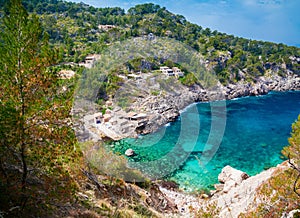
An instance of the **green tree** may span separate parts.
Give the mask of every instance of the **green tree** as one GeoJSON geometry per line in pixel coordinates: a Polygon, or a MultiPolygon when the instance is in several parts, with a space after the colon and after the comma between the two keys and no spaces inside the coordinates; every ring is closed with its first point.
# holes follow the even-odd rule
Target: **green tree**
{"type": "MultiPolygon", "coordinates": [[[[75,139],[74,134],[70,126],[69,111],[72,104],[72,87],[61,87],[67,83],[60,80],[57,74],[48,67],[55,63],[56,53],[49,47],[47,35],[43,31],[37,15],[28,15],[20,0],[10,0],[3,16],[0,21],[0,130],[0,210],[8,212],[10,208],[18,208],[9,212],[19,214],[27,210],[29,205],[33,207],[39,207],[48,203],[52,196],[70,190],[66,186],[72,184],[65,166],[75,156],[74,147],[75,139]]],[[[62,194],[66,199],[68,195],[62,194]]]]}
{"type": "Polygon", "coordinates": [[[291,136],[289,139],[289,146],[284,148],[283,150],[283,154],[288,158],[291,166],[297,173],[297,177],[295,179],[293,187],[295,193],[300,197],[300,116],[299,116],[297,121],[292,125],[292,131],[291,136]]]}

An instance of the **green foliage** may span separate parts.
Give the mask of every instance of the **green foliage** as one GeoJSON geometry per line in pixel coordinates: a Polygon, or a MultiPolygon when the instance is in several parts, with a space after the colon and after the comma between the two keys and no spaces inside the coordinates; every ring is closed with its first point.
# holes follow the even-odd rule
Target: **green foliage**
{"type": "Polygon", "coordinates": [[[55,202],[67,202],[75,189],[75,185],[67,166],[71,165],[80,156],[76,151],[76,141],[74,132],[70,125],[70,110],[72,105],[75,80],[67,82],[60,80],[54,68],[48,68],[56,61],[56,53],[50,47],[48,43],[48,35],[43,32],[38,17],[27,13],[19,0],[10,0],[4,16],[0,21],[0,84],[1,88],[0,99],[0,186],[1,192],[0,209],[12,216],[17,214],[22,215],[30,214],[39,216],[55,202]],[[9,208],[16,208],[14,211],[9,208]]]}
{"type": "MultiPolygon", "coordinates": [[[[95,8],[82,3],[75,3],[58,0],[23,0],[24,7],[32,14],[27,13],[18,0],[0,1],[1,26],[0,31],[0,127],[0,168],[1,210],[5,211],[16,206],[26,210],[25,205],[48,209],[52,198],[56,200],[64,197],[66,201],[75,189],[70,171],[65,170],[68,165],[77,160],[78,155],[74,150],[75,136],[70,127],[69,114],[72,104],[76,79],[65,81],[60,80],[56,73],[58,69],[47,67],[59,62],[81,62],[89,53],[103,53],[107,47],[117,50],[115,41],[125,41],[131,37],[144,36],[151,33],[157,36],[175,39],[190,47],[185,48],[167,40],[151,44],[153,50],[166,52],[160,56],[149,58],[144,51],[149,49],[141,45],[139,49],[131,45],[132,52],[142,54],[140,59],[120,60],[116,52],[113,57],[104,56],[95,68],[82,72],[80,86],[81,90],[80,95],[94,100],[105,99],[116,94],[116,90],[124,84],[119,74],[126,74],[128,70],[121,65],[126,63],[129,70],[148,70],[149,62],[152,69],[157,69],[165,60],[167,66],[179,63],[187,74],[179,80],[185,85],[190,86],[196,83],[209,88],[216,84],[215,75],[203,67],[199,60],[205,60],[209,68],[213,69],[222,84],[239,81],[238,70],[245,72],[245,79],[250,81],[270,70],[284,76],[288,70],[300,75],[299,63],[291,59],[300,57],[300,49],[280,44],[245,39],[221,33],[190,23],[182,15],[175,15],[160,6],[152,4],[137,5],[126,12],[120,8],[95,8]],[[109,30],[100,29],[98,25],[114,25],[115,27],[109,30]],[[171,54],[180,54],[180,56],[171,60],[163,58],[171,54]],[[191,53],[191,46],[197,53],[191,53]],[[11,1],[10,7],[4,5],[11,1]],[[60,187],[55,185],[56,180],[60,187]]],[[[299,121],[293,125],[293,134],[289,141],[291,146],[284,150],[285,154],[290,155],[299,168],[299,121]]],[[[160,93],[167,91],[174,91],[176,84],[173,80],[158,80],[161,87],[160,93]]],[[[127,108],[133,100],[125,95],[120,97],[120,105],[127,108]]],[[[289,178],[287,186],[294,180],[295,172],[290,171],[278,178],[289,178]]],[[[280,196],[288,196],[290,190],[288,186],[280,196]]],[[[133,88],[132,92],[135,98],[141,90],[133,88]]],[[[118,166],[112,166],[112,171],[122,167],[123,162],[118,166]]],[[[272,185],[280,186],[279,181],[274,181],[272,185]]],[[[155,89],[151,94],[156,95],[159,91],[155,89]]],[[[120,45],[120,51],[127,50],[120,45]]],[[[15,209],[15,214],[21,211],[15,209]]]]}
{"type": "Polygon", "coordinates": [[[296,171],[290,169],[285,170],[278,170],[272,178],[258,190],[258,197],[261,202],[255,210],[246,214],[240,215],[242,217],[280,217],[284,214],[296,209],[300,209],[299,204],[300,206],[300,199],[293,190],[293,184],[297,175],[296,171]]]}
{"type": "Polygon", "coordinates": [[[105,175],[118,179],[122,179],[126,181],[133,182],[143,182],[146,184],[150,180],[143,176],[141,172],[137,170],[129,168],[127,165],[127,160],[123,156],[117,155],[105,148],[103,143],[95,144],[91,142],[81,143],[81,147],[89,164],[94,170],[96,174],[105,175]]]}
{"type": "MultiPolygon", "coordinates": [[[[99,99],[107,99],[110,97],[117,97],[119,106],[125,108],[129,106],[132,102],[128,93],[135,96],[141,95],[143,92],[147,91],[137,87],[137,83],[133,82],[129,84],[120,77],[128,75],[128,71],[133,69],[144,70],[147,72],[157,69],[161,66],[167,64],[171,66],[177,66],[184,70],[184,73],[193,72],[193,75],[187,75],[186,84],[200,84],[204,87],[211,87],[215,82],[214,76],[211,72],[207,71],[201,63],[200,58],[197,52],[184,44],[172,39],[158,38],[154,42],[140,38],[133,40],[125,40],[121,42],[116,42],[102,52],[99,60],[93,68],[84,71],[79,82],[78,95],[89,100],[96,101],[99,99]],[[164,48],[162,52],[160,48],[164,48]],[[126,90],[126,93],[121,90],[126,90]],[[163,58],[170,57],[170,59],[163,58]]],[[[173,92],[177,88],[174,88],[176,84],[171,78],[167,79],[165,76],[159,80],[153,79],[159,83],[161,91],[173,92]]],[[[161,71],[150,75],[161,75],[161,71]]],[[[152,86],[149,80],[147,85],[152,86]]]]}
{"type": "Polygon", "coordinates": [[[158,10],[161,8],[157,5],[155,5],[151,3],[146,3],[148,4],[137,5],[134,7],[129,9],[128,12],[131,15],[139,15],[150,14],[158,12],[158,10]]]}
{"type": "Polygon", "coordinates": [[[289,146],[284,148],[283,152],[286,157],[288,158],[288,157],[295,161],[295,165],[296,163],[299,168],[300,166],[300,116],[299,116],[297,121],[292,125],[292,131],[291,136],[289,139],[289,146]]]}
{"type": "MultiPolygon", "coordinates": [[[[286,69],[282,68],[281,63],[285,63],[288,70],[300,74],[299,62],[289,59],[291,56],[300,57],[300,48],[287,46],[282,44],[245,39],[221,33],[190,23],[182,15],[175,15],[165,9],[151,3],[138,5],[129,9],[127,13],[121,8],[95,8],[82,3],[75,3],[56,0],[46,0],[48,1],[37,0],[31,1],[27,0],[23,0],[25,7],[31,12],[36,12],[41,15],[43,27],[49,34],[51,44],[62,51],[61,60],[78,62],[84,60],[85,56],[90,53],[100,53],[104,47],[116,41],[122,41],[132,37],[144,36],[151,33],[157,36],[173,38],[190,46],[201,53],[205,59],[220,66],[218,77],[224,85],[229,82],[236,82],[236,77],[232,71],[234,69],[244,70],[246,67],[247,77],[252,80],[257,77],[265,74],[268,64],[278,64],[279,69],[278,73],[284,77],[286,73],[286,69]],[[220,60],[219,52],[230,52],[229,59],[224,62],[220,60]],[[116,27],[107,31],[97,27],[100,25],[113,25],[116,27]]],[[[133,66],[132,69],[136,69],[140,66],[133,66]]],[[[0,7],[4,7],[2,2],[0,7]]]]}
{"type": "Polygon", "coordinates": [[[283,150],[283,154],[288,158],[289,158],[290,162],[292,165],[293,170],[298,174],[296,178],[294,178],[294,184],[293,189],[294,187],[294,191],[298,196],[300,201],[300,114],[298,118],[298,119],[292,126],[292,133],[290,138],[289,139],[289,146],[284,148],[283,150]]]}
{"type": "Polygon", "coordinates": [[[160,93],[160,91],[158,90],[152,90],[151,93],[151,95],[158,96],[160,93]]]}
{"type": "Polygon", "coordinates": [[[197,84],[198,80],[193,73],[189,73],[187,74],[182,78],[180,78],[180,80],[182,84],[187,86],[191,86],[195,84],[197,84]]]}

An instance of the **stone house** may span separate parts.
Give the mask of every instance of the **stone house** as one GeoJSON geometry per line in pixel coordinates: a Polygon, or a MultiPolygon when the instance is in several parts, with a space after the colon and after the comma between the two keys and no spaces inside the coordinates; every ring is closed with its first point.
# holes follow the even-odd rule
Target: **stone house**
{"type": "Polygon", "coordinates": [[[181,71],[182,70],[177,67],[173,67],[172,69],[174,73],[177,78],[185,76],[183,75],[185,74],[181,71]]]}
{"type": "Polygon", "coordinates": [[[160,71],[167,76],[175,76],[175,75],[172,69],[168,68],[170,67],[162,66],[164,67],[160,67],[160,71]]]}
{"type": "Polygon", "coordinates": [[[96,61],[100,59],[100,55],[98,54],[89,54],[91,55],[87,55],[84,61],[79,63],[79,66],[83,66],[87,68],[92,68],[96,61]]]}

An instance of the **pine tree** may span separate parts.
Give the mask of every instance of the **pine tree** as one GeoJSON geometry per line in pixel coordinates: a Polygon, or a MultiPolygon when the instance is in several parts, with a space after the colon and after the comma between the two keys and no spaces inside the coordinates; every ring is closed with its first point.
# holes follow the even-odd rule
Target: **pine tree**
{"type": "Polygon", "coordinates": [[[31,202],[38,206],[37,202],[48,203],[46,197],[61,191],[66,191],[64,185],[70,182],[65,166],[75,155],[74,149],[75,137],[70,125],[69,113],[72,102],[72,87],[64,88],[62,82],[50,66],[55,65],[56,53],[49,47],[47,34],[44,33],[38,17],[27,13],[20,0],[10,0],[0,23],[0,194],[0,210],[5,210],[14,207],[24,210],[31,202]]]}
{"type": "Polygon", "coordinates": [[[295,179],[293,186],[294,191],[300,198],[300,114],[298,118],[298,119],[292,126],[292,131],[291,136],[288,141],[289,141],[289,146],[288,146],[283,149],[283,153],[289,160],[289,161],[291,168],[295,170],[296,173],[297,171],[297,176],[295,179]]]}

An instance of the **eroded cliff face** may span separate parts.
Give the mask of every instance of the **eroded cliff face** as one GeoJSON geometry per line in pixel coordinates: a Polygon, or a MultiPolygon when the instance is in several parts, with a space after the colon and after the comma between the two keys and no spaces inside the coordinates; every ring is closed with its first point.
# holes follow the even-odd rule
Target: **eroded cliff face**
{"type": "MultiPolygon", "coordinates": [[[[266,77],[261,77],[254,83],[241,82],[225,86],[218,84],[211,89],[206,90],[198,85],[190,87],[184,86],[174,79],[168,80],[167,87],[165,81],[161,82],[160,77],[153,79],[149,86],[146,78],[139,81],[139,86],[135,85],[137,81],[131,81],[133,84],[129,86],[131,92],[126,92],[130,103],[123,107],[119,104],[117,97],[114,101],[107,102],[107,106],[112,108],[107,110],[107,114],[111,114],[109,119],[103,123],[109,124],[109,128],[124,137],[136,137],[138,133],[150,133],[156,130],[166,123],[176,120],[182,109],[194,102],[219,100],[254,95],[266,94],[270,91],[300,90],[300,78],[293,74],[290,74],[286,77],[281,77],[277,75],[266,77]],[[159,90],[161,92],[153,92],[159,90]]],[[[283,171],[290,167],[285,162],[275,167],[267,170],[255,176],[249,177],[244,173],[229,167],[224,168],[219,178],[220,184],[215,185],[216,190],[207,195],[203,195],[202,198],[190,196],[179,192],[165,189],[160,189],[169,201],[174,203],[180,217],[193,217],[195,211],[203,211],[211,214],[211,208],[215,208],[213,212],[217,217],[238,217],[240,214],[255,211],[260,204],[268,203],[268,199],[264,195],[260,195],[257,191],[263,185],[279,171],[283,171]]],[[[89,133],[90,129],[86,133],[91,135],[89,139],[100,140],[106,136],[103,133],[95,138],[96,133],[89,133]]],[[[83,123],[85,130],[89,128],[83,123]]],[[[89,107],[86,103],[84,107],[89,107]]],[[[94,114],[98,110],[93,110],[94,114]]],[[[81,111],[82,115],[86,112],[81,111]]]]}
{"type": "Polygon", "coordinates": [[[242,213],[246,213],[252,210],[255,210],[257,206],[261,203],[265,203],[266,199],[265,199],[257,193],[257,190],[267,181],[279,170],[285,170],[289,167],[286,161],[277,166],[269,169],[251,177],[247,176],[245,173],[230,167],[226,166],[222,171],[218,178],[223,187],[215,191],[212,196],[207,203],[210,204],[215,204],[219,209],[219,217],[238,217],[242,213]]]}
{"type": "MultiPolygon", "coordinates": [[[[139,134],[147,134],[155,131],[162,126],[169,122],[175,121],[180,115],[180,111],[189,105],[195,102],[203,102],[237,98],[247,96],[254,96],[266,94],[271,91],[277,91],[300,90],[300,78],[294,74],[290,74],[284,78],[277,75],[268,77],[259,77],[255,83],[251,82],[240,82],[224,86],[219,83],[215,86],[208,89],[204,89],[199,85],[194,85],[190,87],[185,86],[179,83],[179,81],[173,78],[168,78],[167,83],[161,84],[161,77],[152,77],[152,85],[151,85],[142,79],[138,82],[143,84],[142,88],[133,84],[133,83],[129,86],[134,88],[128,93],[129,102],[132,102],[127,108],[119,108],[116,106],[117,110],[123,110],[129,112],[135,112],[138,114],[144,114],[148,115],[143,120],[142,125],[132,125],[136,128],[135,132],[139,134]],[[131,94],[133,90],[139,95],[131,94]],[[157,91],[156,95],[153,95],[153,90],[157,91]]],[[[114,102],[115,105],[118,105],[118,97],[114,102]]]]}
{"type": "Polygon", "coordinates": [[[111,138],[117,140],[128,137],[136,137],[140,134],[147,134],[155,131],[167,123],[175,121],[180,115],[181,110],[195,102],[203,102],[230,99],[246,96],[253,96],[266,94],[271,91],[277,91],[300,90],[300,78],[295,74],[289,74],[285,77],[281,77],[277,75],[257,78],[256,82],[248,82],[242,81],[225,86],[219,83],[213,87],[206,89],[196,84],[189,87],[182,85],[178,79],[174,77],[167,77],[163,75],[154,75],[149,73],[138,79],[128,79],[123,87],[115,94],[114,98],[106,102],[105,106],[106,108],[103,120],[100,120],[102,124],[97,126],[93,121],[93,115],[100,111],[100,107],[93,103],[85,103],[80,106],[74,107],[74,115],[80,118],[81,122],[77,122],[78,135],[84,135],[83,140],[87,140],[91,139],[98,140],[105,137],[111,138]],[[93,109],[89,109],[89,104],[94,104],[93,109]]]}
{"type": "MultiPolygon", "coordinates": [[[[162,188],[159,189],[173,202],[177,205],[179,211],[178,212],[181,217],[200,217],[206,214],[208,214],[213,217],[227,218],[228,217],[237,218],[242,214],[246,214],[257,210],[258,207],[262,204],[269,207],[270,198],[258,192],[261,187],[278,173],[286,170],[290,167],[287,161],[277,166],[264,171],[254,176],[250,177],[245,173],[229,166],[224,167],[218,178],[221,183],[215,185],[216,190],[211,191],[210,195],[203,194],[201,197],[197,197],[162,188]]],[[[276,214],[280,217],[285,214],[276,214]]],[[[273,190],[273,194],[275,195],[276,190],[273,190]]],[[[288,210],[286,214],[291,213],[288,210]]]]}

